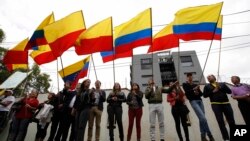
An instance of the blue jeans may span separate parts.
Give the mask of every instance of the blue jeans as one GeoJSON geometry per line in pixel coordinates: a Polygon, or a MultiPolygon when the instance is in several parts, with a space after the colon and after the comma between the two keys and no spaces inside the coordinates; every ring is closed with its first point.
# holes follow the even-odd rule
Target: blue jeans
{"type": "Polygon", "coordinates": [[[13,120],[11,127],[11,130],[7,141],[24,141],[27,131],[29,123],[30,123],[30,119],[18,119],[14,117],[13,120]]]}
{"type": "Polygon", "coordinates": [[[208,125],[205,115],[205,113],[204,106],[202,100],[193,100],[191,101],[190,102],[190,103],[197,116],[199,120],[199,124],[200,128],[201,136],[205,137],[207,132],[208,137],[209,136],[211,136],[211,132],[208,125]]]}

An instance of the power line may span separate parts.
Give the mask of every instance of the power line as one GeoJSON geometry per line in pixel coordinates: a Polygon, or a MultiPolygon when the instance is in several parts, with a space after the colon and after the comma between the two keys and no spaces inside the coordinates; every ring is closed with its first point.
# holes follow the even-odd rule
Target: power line
{"type": "Polygon", "coordinates": [[[239,14],[250,12],[250,10],[245,10],[243,11],[237,12],[228,14],[224,14],[224,16],[229,16],[239,14]]]}

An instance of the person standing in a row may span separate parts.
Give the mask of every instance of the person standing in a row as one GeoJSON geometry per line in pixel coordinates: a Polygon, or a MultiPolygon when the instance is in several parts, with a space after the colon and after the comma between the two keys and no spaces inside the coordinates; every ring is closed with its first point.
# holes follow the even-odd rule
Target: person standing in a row
{"type": "Polygon", "coordinates": [[[15,102],[15,97],[13,95],[13,91],[11,90],[5,90],[4,95],[3,101],[2,99],[0,102],[0,133],[1,133],[5,126],[8,121],[8,115],[10,111],[12,106],[15,102]]]}
{"type": "Polygon", "coordinates": [[[138,84],[133,82],[131,90],[127,97],[127,103],[129,107],[128,109],[129,123],[127,137],[127,141],[130,141],[131,139],[132,132],[134,123],[134,118],[136,121],[136,125],[137,141],[140,141],[141,139],[141,119],[143,112],[143,111],[142,107],[144,106],[143,103],[142,98],[143,100],[143,94],[140,90],[140,88],[138,84]]]}
{"type": "Polygon", "coordinates": [[[91,107],[91,105],[93,98],[93,93],[91,89],[89,89],[91,83],[90,79],[87,79],[83,81],[80,87],[79,93],[77,94],[76,99],[74,106],[74,110],[73,108],[72,113],[74,115],[76,109],[76,126],[75,130],[76,136],[75,134],[76,140],[77,141],[83,141],[84,139],[85,131],[87,123],[89,119],[89,115],[91,107]]]}
{"type": "Polygon", "coordinates": [[[92,139],[93,130],[94,120],[95,122],[96,129],[95,134],[95,141],[99,141],[100,139],[100,134],[101,126],[100,128],[102,114],[103,108],[103,104],[106,100],[106,92],[102,90],[101,89],[101,82],[98,80],[96,80],[95,85],[95,89],[93,89],[94,99],[92,106],[90,110],[89,120],[88,125],[89,125],[88,132],[88,137],[87,141],[91,141],[92,139]]]}
{"type": "Polygon", "coordinates": [[[232,75],[231,80],[234,85],[231,89],[232,91],[232,98],[237,100],[238,102],[238,106],[240,110],[244,120],[247,126],[248,125],[249,127],[250,123],[250,114],[249,110],[250,106],[250,85],[240,83],[240,77],[237,76],[233,76],[232,75]]]}
{"type": "Polygon", "coordinates": [[[75,95],[75,91],[70,90],[71,86],[72,83],[68,81],[64,83],[66,84],[65,85],[63,91],[59,92],[62,93],[62,97],[63,97],[61,102],[63,102],[58,106],[61,108],[62,114],[63,112],[62,118],[59,123],[59,128],[57,132],[55,137],[55,141],[66,141],[68,136],[68,132],[71,124],[72,123],[71,110],[72,110],[69,105],[71,101],[75,95]]]}
{"type": "Polygon", "coordinates": [[[210,141],[214,141],[214,139],[208,125],[207,120],[205,116],[205,113],[204,106],[203,102],[201,98],[203,95],[202,91],[200,89],[199,85],[198,85],[193,82],[193,78],[192,73],[187,73],[187,79],[186,83],[183,83],[183,88],[185,92],[185,94],[187,98],[188,99],[190,104],[197,116],[199,120],[200,131],[201,135],[201,141],[207,141],[206,136],[207,134],[210,140],[210,141]]]}
{"type": "Polygon", "coordinates": [[[151,141],[155,141],[156,140],[155,129],[156,116],[158,116],[158,119],[160,131],[160,140],[163,141],[164,141],[165,128],[164,127],[164,114],[162,102],[162,93],[168,93],[170,92],[172,88],[164,89],[162,87],[156,86],[154,80],[152,79],[151,78],[148,82],[148,87],[146,88],[145,95],[146,99],[148,99],[149,109],[150,130],[150,135],[151,141]]]}
{"type": "Polygon", "coordinates": [[[24,141],[26,136],[28,127],[31,120],[34,112],[37,108],[39,104],[39,101],[37,100],[38,92],[37,90],[33,89],[29,95],[20,101],[21,105],[21,106],[20,110],[16,111],[16,112],[13,118],[13,121],[10,128],[11,128],[7,141],[24,141]]]}
{"type": "Polygon", "coordinates": [[[184,93],[181,88],[180,89],[179,83],[176,83],[170,82],[170,87],[173,87],[172,91],[167,95],[167,100],[170,104],[172,106],[172,110],[171,110],[175,123],[177,134],[179,138],[180,141],[183,141],[183,137],[182,137],[180,124],[182,124],[183,129],[185,134],[186,141],[189,141],[189,134],[187,122],[187,114],[190,112],[185,104],[185,97],[184,93]]]}
{"type": "Polygon", "coordinates": [[[223,116],[223,114],[226,118],[230,128],[232,128],[235,124],[234,116],[233,114],[233,110],[229,101],[227,94],[231,94],[231,91],[225,83],[220,83],[216,82],[216,79],[214,75],[209,75],[208,74],[207,79],[209,82],[209,84],[205,85],[203,93],[205,98],[208,97],[210,98],[211,105],[220,129],[222,136],[225,141],[229,141],[229,134],[226,128],[225,123],[223,116]]]}
{"type": "Polygon", "coordinates": [[[119,83],[115,83],[112,91],[109,95],[107,99],[108,105],[107,109],[108,115],[109,127],[109,131],[110,141],[114,141],[114,125],[116,120],[118,125],[119,131],[119,133],[120,141],[124,141],[124,135],[122,119],[122,114],[123,112],[122,107],[122,103],[125,102],[126,102],[126,98],[125,94],[121,91],[121,87],[119,83]]]}
{"type": "Polygon", "coordinates": [[[54,93],[49,93],[48,95],[48,99],[42,103],[39,104],[38,109],[36,113],[35,122],[37,122],[37,132],[35,137],[35,141],[43,141],[45,138],[47,133],[47,129],[51,121],[51,119],[53,115],[53,111],[55,104],[55,97],[56,97],[54,93]]]}

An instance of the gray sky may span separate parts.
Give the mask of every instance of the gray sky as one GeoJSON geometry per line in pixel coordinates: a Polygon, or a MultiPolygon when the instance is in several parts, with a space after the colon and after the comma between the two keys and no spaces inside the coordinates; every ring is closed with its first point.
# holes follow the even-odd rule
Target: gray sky
{"type": "MultiPolygon", "coordinates": [[[[6,32],[6,40],[0,45],[6,48],[12,48],[20,41],[27,37],[31,36],[33,32],[43,19],[53,11],[57,20],[71,13],[79,10],[83,10],[84,17],[87,28],[105,18],[112,16],[113,18],[113,25],[116,26],[130,19],[140,12],[150,7],[152,8],[153,24],[153,32],[155,33],[164,27],[159,25],[169,24],[174,18],[174,13],[183,8],[200,5],[211,4],[221,2],[220,0],[135,0],[93,0],[89,1],[85,0],[70,0],[66,1],[54,0],[0,0],[0,27],[6,32]]],[[[223,39],[222,43],[221,65],[220,74],[222,81],[229,81],[229,77],[232,75],[238,75],[243,78],[243,81],[250,83],[249,59],[250,45],[250,36],[240,36],[242,37],[223,39]]],[[[225,0],[221,14],[229,16],[224,16],[223,37],[230,37],[250,34],[250,12],[240,13],[242,14],[227,15],[229,14],[247,10],[250,10],[250,0],[225,0]]],[[[93,55],[97,71],[98,80],[102,80],[103,88],[110,88],[113,83],[113,73],[112,62],[103,64],[99,52],[93,55]]],[[[116,68],[116,81],[121,83],[122,87],[129,86],[130,76],[129,64],[131,64],[131,58],[124,59],[115,60],[116,68]]],[[[208,41],[203,41],[197,42],[180,43],[180,51],[189,50],[196,50],[201,65],[203,68],[210,42],[208,41]]],[[[218,68],[218,56],[219,41],[214,41],[213,43],[212,50],[205,71],[205,75],[213,73],[213,74],[217,74],[218,68]]],[[[56,61],[47,64],[41,65],[42,72],[48,73],[52,79],[52,91],[57,92],[57,80],[56,61]]],[[[87,56],[77,56],[74,51],[74,47],[62,54],[63,65],[67,66],[87,56]]],[[[146,53],[148,46],[134,49],[134,54],[146,53]]],[[[90,78],[94,83],[95,77],[93,67],[91,67],[90,78]]],[[[61,89],[63,84],[61,77],[59,83],[61,89]]],[[[33,62],[32,57],[29,61],[31,65],[33,62]]],[[[177,49],[172,49],[172,51],[177,51],[177,49]]],[[[62,69],[60,65],[58,69],[62,69]]]]}

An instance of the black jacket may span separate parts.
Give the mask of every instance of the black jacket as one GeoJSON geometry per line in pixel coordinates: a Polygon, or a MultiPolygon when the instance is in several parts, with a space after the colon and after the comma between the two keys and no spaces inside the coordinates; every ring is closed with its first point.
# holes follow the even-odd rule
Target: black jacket
{"type": "Polygon", "coordinates": [[[72,91],[64,89],[58,93],[56,97],[55,104],[56,102],[55,107],[55,111],[64,112],[70,111],[69,110],[69,105],[72,99],[75,95],[77,93],[74,91],[72,91]],[[59,109],[58,106],[58,105],[62,104],[63,104],[63,107],[59,109]]]}
{"type": "Polygon", "coordinates": [[[80,111],[86,108],[90,108],[92,105],[94,99],[92,98],[92,94],[93,94],[91,90],[89,89],[85,90],[84,90],[80,92],[76,95],[76,98],[73,108],[77,110],[78,111],[80,111]]]}
{"type": "Polygon", "coordinates": [[[108,97],[107,100],[107,102],[110,104],[107,106],[117,106],[121,107],[122,106],[122,102],[126,102],[126,97],[124,93],[123,92],[119,92],[116,94],[115,94],[112,92],[111,92],[108,97]],[[113,97],[117,97],[117,101],[112,100],[113,97]]]}
{"type": "Polygon", "coordinates": [[[211,102],[229,102],[229,100],[227,94],[231,94],[231,91],[229,87],[224,83],[218,83],[220,87],[219,91],[215,92],[214,94],[213,90],[216,88],[211,84],[209,84],[205,85],[203,93],[203,96],[206,97],[204,98],[209,97],[211,102]]]}
{"type": "MultiPolygon", "coordinates": [[[[143,94],[140,90],[137,94],[136,96],[135,94],[138,104],[139,107],[143,107],[144,105],[142,100],[143,98],[143,94]]],[[[130,92],[127,97],[127,103],[129,106],[129,107],[133,106],[132,101],[131,103],[133,94],[130,92]]]]}
{"type": "Polygon", "coordinates": [[[185,94],[187,98],[189,101],[196,100],[201,100],[201,97],[203,94],[199,88],[198,91],[199,94],[195,94],[194,90],[193,89],[197,86],[199,85],[195,84],[191,84],[187,82],[186,83],[182,83],[184,84],[182,85],[185,92],[185,94]]]}

